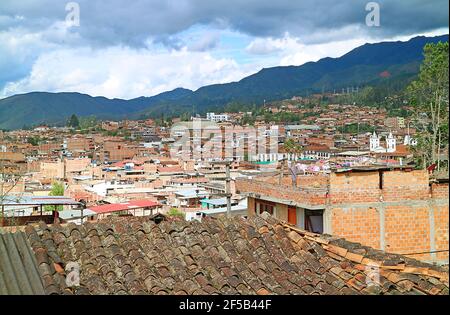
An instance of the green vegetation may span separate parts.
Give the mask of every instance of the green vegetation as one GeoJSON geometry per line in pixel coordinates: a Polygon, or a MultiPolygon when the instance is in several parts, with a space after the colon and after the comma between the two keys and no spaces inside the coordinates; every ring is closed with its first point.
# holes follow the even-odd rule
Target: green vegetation
{"type": "Polygon", "coordinates": [[[168,217],[176,217],[180,218],[185,219],[185,213],[182,212],[176,208],[171,208],[167,214],[168,217]]]}
{"type": "MultiPolygon", "coordinates": [[[[64,184],[62,183],[55,182],[52,184],[52,188],[50,194],[49,192],[49,196],[64,196],[64,184]]],[[[45,209],[45,211],[51,211],[55,210],[55,207],[53,206],[46,206],[45,209]]],[[[63,206],[57,206],[56,210],[58,211],[62,211],[63,210],[63,206]]]]}
{"type": "Polygon", "coordinates": [[[28,137],[27,139],[27,143],[28,143],[34,146],[38,146],[42,140],[39,136],[31,136],[33,137],[28,137]]]}
{"type": "Polygon", "coordinates": [[[449,142],[449,128],[448,124],[449,106],[449,47],[448,42],[443,43],[442,42],[435,44],[427,44],[424,48],[424,60],[420,68],[420,72],[416,81],[412,82],[407,91],[415,110],[416,125],[418,129],[418,146],[414,150],[416,154],[418,163],[424,168],[432,164],[436,164],[439,172],[441,167],[446,165],[441,158],[443,152],[448,152],[449,142]]]}
{"type": "MultiPolygon", "coordinates": [[[[343,96],[342,102],[363,104],[356,98],[361,97],[361,102],[367,102],[376,106],[384,104],[385,96],[392,95],[417,76],[420,64],[423,59],[422,50],[425,43],[435,43],[439,41],[448,41],[448,35],[430,38],[418,37],[406,42],[398,42],[387,45],[383,43],[361,46],[339,58],[327,58],[300,66],[267,68],[238,82],[203,87],[195,91],[178,89],[151,97],[142,97],[130,100],[110,99],[102,97],[93,97],[77,93],[32,93],[17,95],[0,100],[0,128],[9,129],[19,128],[24,125],[33,125],[45,122],[50,124],[63,123],[66,118],[73,114],[80,116],[95,115],[102,119],[111,119],[147,117],[156,118],[163,114],[167,117],[179,117],[181,113],[190,112],[203,114],[209,111],[249,111],[255,104],[259,107],[264,103],[287,99],[297,96],[306,96],[325,91],[331,91],[353,86],[372,87],[360,95],[343,96]]],[[[315,105],[325,105],[332,101],[323,97],[312,100],[315,105]]],[[[295,121],[295,118],[281,117],[280,120],[295,121]]],[[[165,119],[160,122],[164,126],[165,119]]],[[[399,102],[398,107],[404,106],[399,102]]]]}
{"type": "Polygon", "coordinates": [[[80,123],[78,117],[74,114],[72,114],[67,123],[67,126],[70,127],[77,129],[80,127],[80,123]]]}
{"type": "Polygon", "coordinates": [[[98,123],[96,116],[92,115],[91,116],[83,117],[82,116],[79,120],[79,128],[82,130],[87,130],[92,129],[97,127],[98,123]]]}
{"type": "Polygon", "coordinates": [[[291,153],[298,154],[302,152],[303,147],[292,139],[287,139],[284,143],[284,149],[285,149],[287,153],[291,153]]]}
{"type": "Polygon", "coordinates": [[[351,124],[343,126],[338,127],[337,130],[342,133],[349,134],[354,134],[371,132],[375,131],[375,127],[367,124],[363,124],[353,123],[355,124],[351,124]]]}

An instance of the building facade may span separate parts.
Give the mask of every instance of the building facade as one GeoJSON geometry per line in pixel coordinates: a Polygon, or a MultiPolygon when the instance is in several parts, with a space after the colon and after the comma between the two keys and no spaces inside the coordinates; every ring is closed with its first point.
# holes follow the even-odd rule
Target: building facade
{"type": "Polygon", "coordinates": [[[316,176],[298,176],[297,185],[293,186],[290,178],[276,179],[237,179],[236,186],[238,192],[248,196],[248,215],[256,215],[267,212],[302,229],[317,233],[323,233],[345,238],[349,240],[389,252],[406,255],[421,260],[448,264],[448,227],[449,223],[448,180],[431,182],[427,171],[406,169],[374,169],[347,170],[316,176]]]}

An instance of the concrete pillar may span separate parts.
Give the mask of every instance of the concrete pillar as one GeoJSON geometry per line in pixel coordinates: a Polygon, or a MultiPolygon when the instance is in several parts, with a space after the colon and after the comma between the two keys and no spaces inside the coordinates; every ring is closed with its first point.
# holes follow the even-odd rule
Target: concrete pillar
{"type": "Polygon", "coordinates": [[[278,204],[277,203],[275,212],[274,214],[277,219],[282,220],[287,222],[288,220],[288,206],[283,204],[278,204]]]}
{"type": "Polygon", "coordinates": [[[386,246],[385,235],[385,207],[383,203],[382,203],[378,210],[379,211],[379,215],[380,233],[380,249],[384,251],[385,251],[386,246]]]}
{"type": "Polygon", "coordinates": [[[248,210],[247,212],[248,216],[254,216],[256,214],[255,199],[251,197],[248,197],[248,210]]]}
{"type": "MultiPolygon", "coordinates": [[[[434,209],[435,209],[433,200],[429,200],[429,214],[430,236],[430,252],[436,251],[436,247],[435,230],[435,220],[434,209]]],[[[430,253],[430,257],[433,262],[436,261],[436,253],[430,253]]]]}
{"type": "Polygon", "coordinates": [[[332,208],[330,207],[326,207],[323,214],[323,218],[324,234],[327,234],[332,235],[332,208]]]}

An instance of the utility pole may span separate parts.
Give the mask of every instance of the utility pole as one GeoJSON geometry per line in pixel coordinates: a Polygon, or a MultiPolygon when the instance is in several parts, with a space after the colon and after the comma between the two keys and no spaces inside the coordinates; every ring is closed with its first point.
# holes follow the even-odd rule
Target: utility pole
{"type": "Polygon", "coordinates": [[[226,180],[225,190],[225,194],[215,194],[213,195],[221,196],[225,196],[227,200],[227,218],[231,218],[232,214],[231,213],[231,199],[232,195],[231,190],[231,184],[230,167],[233,161],[227,160],[223,161],[212,161],[211,164],[214,165],[225,165],[226,169],[226,175],[225,182],[226,180]]]}
{"type": "Polygon", "coordinates": [[[284,175],[285,166],[285,162],[286,160],[284,157],[281,161],[281,170],[279,174],[279,185],[282,185],[282,179],[284,175]]]}
{"type": "Polygon", "coordinates": [[[230,168],[231,162],[227,162],[226,167],[226,189],[227,207],[227,217],[230,218],[231,218],[231,185],[230,168]]]}

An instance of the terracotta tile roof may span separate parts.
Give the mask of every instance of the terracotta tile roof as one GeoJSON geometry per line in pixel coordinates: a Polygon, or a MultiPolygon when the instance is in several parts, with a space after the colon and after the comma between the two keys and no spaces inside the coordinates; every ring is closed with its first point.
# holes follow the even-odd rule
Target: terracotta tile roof
{"type": "Polygon", "coordinates": [[[304,151],[311,151],[326,152],[330,151],[330,149],[327,145],[319,144],[311,144],[304,147],[304,151]]]}
{"type": "Polygon", "coordinates": [[[147,218],[112,218],[95,224],[86,222],[82,227],[71,224],[66,226],[41,224],[37,227],[27,226],[26,232],[39,264],[47,293],[104,294],[334,294],[448,294],[448,273],[442,269],[397,255],[390,255],[339,239],[327,238],[298,230],[270,217],[204,219],[202,223],[196,221],[188,222],[173,219],[156,224],[147,218]],[[65,277],[64,268],[69,262],[77,262],[80,266],[80,287],[70,290],[61,279],[65,277]],[[367,265],[378,263],[380,272],[379,276],[373,276],[373,268],[367,265]]]}
{"type": "Polygon", "coordinates": [[[158,173],[182,173],[183,171],[183,169],[182,168],[178,166],[168,167],[164,167],[158,166],[157,169],[158,173]]]}

